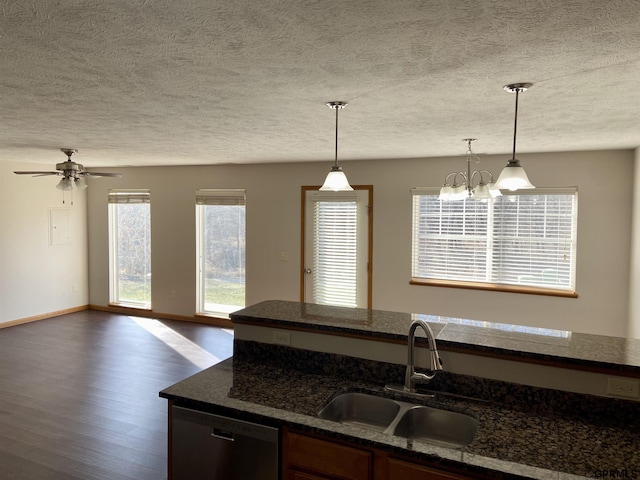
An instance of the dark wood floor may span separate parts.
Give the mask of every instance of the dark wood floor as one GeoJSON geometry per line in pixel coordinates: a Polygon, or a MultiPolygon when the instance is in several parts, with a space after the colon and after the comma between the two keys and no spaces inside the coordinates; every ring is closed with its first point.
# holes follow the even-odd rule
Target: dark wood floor
{"type": "Polygon", "coordinates": [[[158,397],[160,390],[232,355],[233,334],[220,328],[183,322],[152,320],[94,311],[85,311],[0,330],[0,480],[52,480],[157,480],[166,478],[167,401],[158,397]]]}

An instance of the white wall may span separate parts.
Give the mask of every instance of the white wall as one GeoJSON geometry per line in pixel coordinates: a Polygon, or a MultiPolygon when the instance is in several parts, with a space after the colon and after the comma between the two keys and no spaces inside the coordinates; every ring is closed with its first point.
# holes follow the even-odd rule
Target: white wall
{"type": "MultiPolygon", "coordinates": [[[[435,314],[621,336],[628,334],[630,255],[634,152],[628,150],[518,155],[533,183],[539,186],[579,186],[577,299],[410,285],[411,207],[410,188],[414,186],[440,186],[447,172],[465,168],[465,157],[342,162],[351,184],[374,184],[373,307],[377,309],[435,314]]],[[[320,185],[332,162],[327,163],[134,168],[119,168],[125,178],[95,180],[88,193],[90,286],[89,299],[91,304],[108,305],[107,192],[109,188],[150,188],[152,201],[152,309],[158,313],[191,316],[195,309],[195,224],[194,191],[199,188],[245,188],[247,192],[247,305],[268,299],[299,300],[300,256],[300,185],[320,185]],[[289,252],[289,262],[280,261],[280,252],[289,252]],[[172,299],[170,293],[174,289],[177,297],[172,299]]],[[[481,167],[498,173],[508,159],[506,155],[483,158],[481,167]]]]}
{"type": "Polygon", "coordinates": [[[52,313],[88,304],[88,279],[87,204],[85,191],[74,191],[72,206],[70,193],[65,195],[67,203],[63,204],[63,193],[55,188],[60,177],[44,177],[18,176],[13,174],[13,170],[50,170],[52,165],[28,164],[2,161],[0,165],[0,323],[15,321],[52,313]],[[68,208],[69,244],[51,246],[49,240],[49,214],[52,209],[68,208]]]}

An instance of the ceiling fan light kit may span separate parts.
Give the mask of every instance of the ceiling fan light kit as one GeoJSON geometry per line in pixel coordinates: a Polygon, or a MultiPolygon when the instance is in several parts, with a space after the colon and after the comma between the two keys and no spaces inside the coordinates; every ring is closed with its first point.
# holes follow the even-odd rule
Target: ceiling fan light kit
{"type": "Polygon", "coordinates": [[[73,190],[73,183],[70,177],[63,177],[57,185],[56,188],[63,191],[69,191],[73,190]]]}
{"type": "Polygon", "coordinates": [[[85,170],[83,165],[75,162],[71,160],[72,155],[78,151],[77,149],[67,148],[59,149],[67,156],[67,160],[56,164],[56,171],[14,171],[15,174],[22,175],[43,176],[54,175],[63,176],[56,188],[63,191],[72,191],[74,185],[79,189],[87,188],[86,177],[122,177],[121,173],[109,173],[89,172],[85,170]]]}

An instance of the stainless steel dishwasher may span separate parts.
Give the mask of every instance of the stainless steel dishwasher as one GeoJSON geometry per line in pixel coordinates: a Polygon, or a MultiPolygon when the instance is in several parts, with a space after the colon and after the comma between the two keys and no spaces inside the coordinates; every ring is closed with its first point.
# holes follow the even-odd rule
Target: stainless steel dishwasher
{"type": "Polygon", "coordinates": [[[231,418],[174,406],[172,406],[172,480],[277,480],[279,460],[278,429],[231,418]]]}

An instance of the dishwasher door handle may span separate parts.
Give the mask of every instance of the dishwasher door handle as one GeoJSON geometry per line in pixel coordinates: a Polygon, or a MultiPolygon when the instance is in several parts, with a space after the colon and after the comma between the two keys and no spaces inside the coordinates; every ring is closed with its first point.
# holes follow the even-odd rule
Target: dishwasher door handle
{"type": "Polygon", "coordinates": [[[233,442],[234,440],[234,436],[233,432],[228,431],[213,427],[212,432],[211,431],[211,436],[225,440],[233,442]]]}

